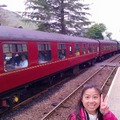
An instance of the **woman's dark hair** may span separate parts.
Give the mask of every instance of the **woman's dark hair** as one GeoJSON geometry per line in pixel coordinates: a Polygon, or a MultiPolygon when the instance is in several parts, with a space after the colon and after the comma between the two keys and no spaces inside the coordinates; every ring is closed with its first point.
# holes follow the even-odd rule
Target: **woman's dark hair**
{"type": "MultiPolygon", "coordinates": [[[[96,89],[99,93],[101,97],[102,92],[100,88],[95,84],[91,84],[93,83],[89,84],[85,84],[87,85],[83,86],[83,89],[82,89],[80,98],[78,102],[78,107],[77,111],[78,115],[76,116],[79,116],[79,112],[81,108],[85,109],[84,108],[82,101],[83,95],[86,90],[92,88],[96,89]]],[[[100,105],[97,110],[97,114],[98,120],[103,120],[103,116],[100,112],[100,105]]],[[[86,111],[87,116],[87,120],[89,120],[89,117],[87,112],[86,111]]],[[[77,119],[80,120],[80,119],[81,118],[77,119]]]]}

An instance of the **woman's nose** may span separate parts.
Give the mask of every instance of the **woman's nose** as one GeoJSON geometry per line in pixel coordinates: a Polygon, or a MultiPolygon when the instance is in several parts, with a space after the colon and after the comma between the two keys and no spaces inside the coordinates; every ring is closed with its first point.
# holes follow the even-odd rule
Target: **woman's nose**
{"type": "Polygon", "coordinates": [[[92,97],[88,100],[91,102],[95,101],[94,100],[92,97]]]}

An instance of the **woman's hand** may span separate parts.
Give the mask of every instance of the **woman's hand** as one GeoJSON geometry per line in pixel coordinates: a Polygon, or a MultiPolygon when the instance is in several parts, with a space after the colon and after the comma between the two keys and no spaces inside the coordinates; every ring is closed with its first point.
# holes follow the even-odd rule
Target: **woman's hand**
{"type": "Polygon", "coordinates": [[[103,95],[101,95],[100,110],[100,112],[104,115],[109,112],[109,108],[107,104],[107,102],[108,96],[105,97],[105,99],[103,99],[103,95]]]}

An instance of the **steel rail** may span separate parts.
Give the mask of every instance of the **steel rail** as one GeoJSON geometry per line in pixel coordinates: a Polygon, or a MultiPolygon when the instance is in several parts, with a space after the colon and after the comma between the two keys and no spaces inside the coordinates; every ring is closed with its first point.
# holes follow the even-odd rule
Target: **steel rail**
{"type": "MultiPolygon", "coordinates": [[[[82,89],[80,88],[84,85],[92,78],[99,72],[104,68],[107,66],[105,64],[103,67],[99,69],[92,75],[88,78],[80,85],[71,93],[63,100],[55,107],[47,114],[40,120],[45,120],[49,118],[55,111],[57,109],[65,102],[73,95],[80,89],[82,89]]],[[[110,72],[110,74],[111,74],[111,73],[110,72]]]]}
{"type": "MultiPolygon", "coordinates": [[[[79,86],[71,93],[63,100],[55,107],[47,114],[40,120],[45,120],[51,116],[51,113],[52,115],[55,111],[57,109],[66,101],[74,94],[84,85],[86,84],[84,83],[86,83],[92,78],[99,72],[108,65],[104,65],[103,67],[99,69],[92,75],[88,78],[79,86]]],[[[107,78],[103,84],[101,88],[102,89],[103,89],[108,80],[112,74],[116,69],[118,67],[114,67],[114,69],[112,70],[107,78]]],[[[120,56],[119,54],[117,57],[113,58],[110,62],[110,63],[120,56]]]]}

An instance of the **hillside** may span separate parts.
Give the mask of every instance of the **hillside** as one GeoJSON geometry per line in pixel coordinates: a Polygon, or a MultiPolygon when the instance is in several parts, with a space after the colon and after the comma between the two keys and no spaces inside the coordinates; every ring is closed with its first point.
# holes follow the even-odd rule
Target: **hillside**
{"type": "Polygon", "coordinates": [[[10,26],[17,27],[21,26],[26,29],[36,29],[37,27],[34,23],[30,22],[24,22],[25,18],[24,18],[18,14],[14,12],[7,10],[6,10],[2,8],[0,8],[0,24],[4,26],[10,26]]]}

